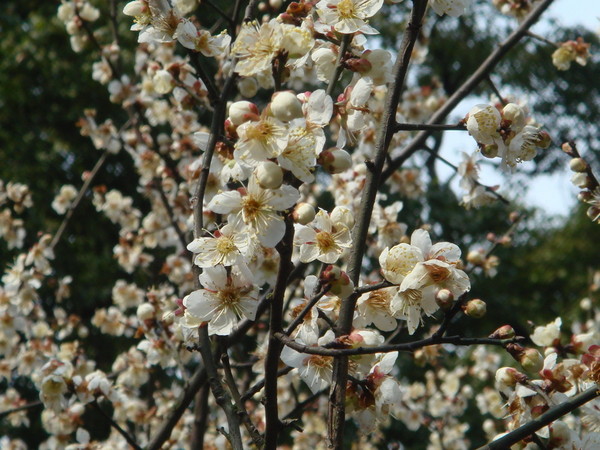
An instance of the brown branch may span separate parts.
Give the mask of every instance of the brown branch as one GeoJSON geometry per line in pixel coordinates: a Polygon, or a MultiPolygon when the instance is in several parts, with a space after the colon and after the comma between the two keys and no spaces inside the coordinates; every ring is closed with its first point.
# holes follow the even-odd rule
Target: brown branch
{"type": "MultiPolygon", "coordinates": [[[[246,401],[250,399],[263,388],[265,384],[264,378],[259,381],[249,388],[247,392],[241,396],[241,401],[246,401]]],[[[286,367],[286,368],[278,370],[277,375],[278,379],[281,376],[285,375],[294,369],[290,367],[286,367]]]]}
{"type": "MultiPolygon", "coordinates": [[[[400,51],[394,67],[395,76],[387,94],[381,128],[378,135],[375,153],[375,160],[367,166],[366,184],[364,189],[356,224],[353,230],[353,248],[348,265],[348,276],[357,286],[363,257],[366,249],[366,239],[373,209],[380,182],[380,178],[390,143],[394,133],[396,112],[403,88],[413,48],[421,29],[423,19],[427,6],[427,0],[414,0],[410,18],[403,39],[400,51]]],[[[348,370],[348,360],[346,356],[334,360],[332,382],[329,399],[328,444],[331,448],[339,449],[343,448],[346,386],[348,370]]],[[[340,309],[337,334],[348,334],[351,328],[355,305],[358,295],[354,294],[342,302],[340,309]]]]}
{"type": "Polygon", "coordinates": [[[422,130],[437,131],[465,131],[467,130],[465,125],[461,123],[457,124],[423,124],[401,123],[396,123],[394,127],[394,132],[405,131],[418,131],[422,130]]]}
{"type": "Polygon", "coordinates": [[[241,420],[251,437],[253,442],[257,447],[261,448],[264,440],[252,422],[242,400],[234,378],[228,356],[226,350],[221,354],[221,359],[225,375],[225,379],[231,393],[236,406],[241,420]]]}
{"type": "Polygon", "coordinates": [[[291,260],[293,248],[294,228],[290,214],[285,219],[286,229],[284,237],[277,247],[280,257],[280,264],[271,302],[269,328],[269,336],[267,352],[265,360],[265,421],[266,425],[265,436],[265,449],[275,449],[281,425],[278,415],[277,392],[277,374],[279,367],[280,354],[283,347],[282,343],[275,337],[275,333],[281,333],[283,329],[283,309],[285,292],[289,275],[293,268],[291,260]]]}
{"type": "Polygon", "coordinates": [[[34,408],[42,405],[44,404],[40,401],[36,401],[29,403],[16,407],[2,411],[0,411],[0,420],[9,415],[18,412],[25,410],[34,408]]]}
{"type": "Polygon", "coordinates": [[[118,433],[122,435],[129,445],[136,450],[140,450],[142,449],[136,442],[134,438],[117,423],[101,408],[96,399],[89,403],[93,407],[103,416],[118,433]]]}
{"type": "Polygon", "coordinates": [[[208,334],[208,325],[198,327],[200,350],[206,371],[209,385],[217,403],[225,413],[227,420],[229,430],[227,436],[231,445],[234,450],[243,450],[242,438],[241,435],[239,418],[231,402],[231,398],[227,392],[222,386],[212,352],[210,338],[208,334]]]}
{"type": "Polygon", "coordinates": [[[388,353],[396,351],[403,352],[413,352],[421,348],[433,345],[446,344],[451,344],[459,346],[486,345],[492,345],[504,347],[508,344],[522,341],[523,337],[517,337],[509,339],[477,338],[467,338],[459,336],[435,336],[411,342],[405,343],[383,345],[372,347],[340,348],[331,348],[323,346],[313,346],[299,343],[283,333],[276,333],[275,336],[287,346],[301,353],[334,357],[362,355],[380,353],[388,353]]]}
{"type": "Polygon", "coordinates": [[[349,45],[352,40],[352,34],[345,34],[342,39],[339,49],[335,67],[334,71],[331,78],[326,92],[328,96],[333,96],[333,92],[335,88],[337,82],[344,68],[343,62],[345,54],[349,45]]]}
{"type": "Polygon", "coordinates": [[[531,435],[540,429],[563,416],[573,411],[588,402],[600,396],[600,390],[596,384],[586,390],[564,402],[550,409],[524,425],[491,442],[486,445],[479,448],[478,450],[500,450],[510,448],[510,446],[531,435]]]}
{"type": "MultiPolygon", "coordinates": [[[[529,28],[534,25],[546,9],[552,4],[554,0],[543,0],[527,17],[514,32],[509,35],[483,62],[480,66],[454,93],[439,110],[434,113],[427,124],[434,124],[439,123],[446,118],[449,113],[485,79],[502,59],[527,33],[529,28]]],[[[383,173],[382,180],[387,180],[392,174],[396,170],[409,158],[418,150],[423,147],[423,145],[432,132],[429,130],[423,130],[404,148],[401,154],[392,161],[390,163],[383,173]]]]}
{"type": "Polygon", "coordinates": [[[106,161],[109,153],[108,150],[105,150],[87,176],[75,199],[69,208],[62,222],[54,235],[49,247],[50,249],[54,249],[60,240],[67,226],[73,215],[74,211],[79,205],[86,193],[90,185],[106,161]]]}
{"type": "Polygon", "coordinates": [[[190,448],[199,449],[204,448],[204,435],[206,431],[209,409],[208,401],[210,388],[209,388],[208,384],[204,384],[195,396],[194,415],[194,419],[191,436],[190,448]]]}
{"type": "Polygon", "coordinates": [[[183,393],[177,403],[170,416],[162,423],[160,428],[157,433],[153,436],[145,450],[159,450],[162,446],[169,438],[173,429],[196,395],[196,394],[205,383],[207,379],[206,372],[203,366],[200,366],[196,371],[185,388],[183,393]]]}

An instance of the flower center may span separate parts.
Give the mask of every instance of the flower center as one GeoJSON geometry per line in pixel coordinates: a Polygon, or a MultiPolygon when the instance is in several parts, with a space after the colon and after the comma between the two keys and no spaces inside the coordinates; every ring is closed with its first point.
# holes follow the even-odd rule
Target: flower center
{"type": "Polygon", "coordinates": [[[321,355],[312,355],[304,362],[308,366],[312,366],[318,371],[326,369],[332,369],[332,357],[321,355]]]}
{"type": "Polygon", "coordinates": [[[421,290],[417,289],[407,289],[401,293],[404,301],[404,304],[408,307],[413,306],[419,306],[421,302],[422,298],[422,294],[421,290]]]}
{"type": "Polygon", "coordinates": [[[317,244],[319,248],[322,253],[326,253],[330,251],[335,250],[337,246],[333,237],[330,232],[321,231],[316,234],[316,238],[317,244]]]}
{"type": "Polygon", "coordinates": [[[216,248],[219,253],[224,254],[228,254],[236,250],[237,248],[231,238],[224,236],[222,236],[217,239],[216,248]]]}
{"type": "Polygon", "coordinates": [[[433,282],[437,284],[442,282],[446,280],[450,277],[450,270],[446,267],[435,265],[426,265],[427,270],[433,282]]]}
{"type": "Polygon", "coordinates": [[[388,292],[374,291],[369,296],[367,302],[371,308],[384,312],[389,313],[390,296],[389,296],[388,292]]]}
{"type": "Polygon", "coordinates": [[[239,302],[239,290],[231,287],[227,287],[218,291],[218,297],[222,305],[227,308],[231,308],[235,309],[235,308],[239,302]]]}
{"type": "Polygon", "coordinates": [[[272,125],[265,121],[261,121],[254,126],[249,126],[246,132],[247,139],[252,140],[257,140],[265,142],[265,141],[269,140],[273,133],[272,125]]]}
{"type": "Polygon", "coordinates": [[[263,207],[263,205],[261,201],[252,195],[248,195],[243,198],[242,203],[243,212],[244,216],[244,221],[247,223],[253,222],[257,217],[263,207]]]}
{"type": "Polygon", "coordinates": [[[353,0],[342,0],[338,3],[337,8],[340,17],[344,19],[348,19],[353,17],[355,16],[354,5],[352,1],[353,0]]]}

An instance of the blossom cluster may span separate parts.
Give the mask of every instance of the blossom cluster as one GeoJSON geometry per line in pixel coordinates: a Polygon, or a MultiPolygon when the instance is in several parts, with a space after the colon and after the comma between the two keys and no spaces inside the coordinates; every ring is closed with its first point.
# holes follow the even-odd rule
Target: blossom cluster
{"type": "MultiPolygon", "coordinates": [[[[260,3],[261,19],[248,12],[244,22],[218,21],[227,29],[209,28],[201,13],[212,5],[190,0],[133,0],[113,20],[124,21],[138,37],[131,70],[123,70],[118,40],[111,41],[99,9],[85,0],[63,0],[58,10],[75,52],[83,51],[89,43],[101,49],[91,73],[128,118],[120,122],[89,109],[76,124],[101,158],[129,158],[133,167],[130,194],[95,181],[93,172],[84,174],[82,187],[62,185],[50,205],[66,226],[79,202],[91,202],[102,222],[116,230],[112,254],[121,272],[107,289],[109,298],[87,315],[74,312],[81,299],[71,298],[71,285],[83,282],[60,272],[55,246],[61,234],[38,233],[27,249],[24,220],[15,217],[34,205],[25,184],[0,181],[0,236],[17,255],[4,272],[0,289],[0,374],[10,386],[0,396],[0,406],[12,428],[31,424],[21,408],[27,403],[15,380],[28,379],[43,408],[39,421],[48,435],[42,449],[123,448],[125,443],[158,448],[154,438],[176,411],[183,411],[168,431],[169,447],[189,448],[202,408],[209,424],[202,430],[206,447],[223,449],[233,434],[215,431],[230,418],[220,407],[227,395],[203,400],[189,391],[203,373],[220,385],[209,371],[215,362],[199,358],[214,350],[201,343],[205,331],[218,349],[216,370],[225,372],[226,386],[245,422],[244,442],[272,426],[269,417],[274,407],[279,425],[307,410],[324,414],[304,414],[304,430],[289,431],[296,448],[320,448],[324,441],[327,390],[339,384],[336,356],[347,355],[344,408],[361,429],[357,448],[373,448],[383,436],[378,430],[396,420],[412,431],[428,428],[428,448],[468,448],[464,411],[475,406],[496,419],[484,429],[490,439],[534,418],[538,413],[600,381],[597,325],[600,314],[591,303],[588,322],[573,324],[569,344],[561,344],[561,319],[532,331],[531,340],[545,352],[528,347],[505,327],[486,339],[503,351],[459,350],[469,342],[445,334],[449,323],[464,312],[467,321],[485,316],[488,305],[470,294],[478,269],[494,277],[499,260],[485,251],[471,250],[464,259],[458,244],[431,239],[442,234],[438,223],[427,223],[427,211],[412,219],[402,214],[405,203],[425,202],[426,182],[419,154],[387,177],[373,177],[375,162],[384,158],[391,168],[417,133],[410,130],[383,135],[387,122],[425,124],[447,101],[440,82],[412,86],[395,96],[392,52],[372,46],[367,37],[378,33],[372,20],[384,7],[384,0],[323,0],[312,2],[260,3]],[[108,419],[112,432],[102,438],[88,420],[92,410],[108,419]],[[101,365],[88,346],[97,338],[113,343],[101,365]],[[424,379],[412,380],[400,367],[423,366],[424,379]],[[525,373],[500,365],[510,356],[517,360],[525,373]],[[442,364],[447,356],[469,360],[469,364],[442,364]],[[345,306],[351,305],[348,332],[342,324],[345,306]],[[180,402],[196,397],[195,413],[180,402]],[[476,393],[474,380],[488,385],[476,393]]],[[[501,166],[512,170],[550,144],[549,137],[516,102],[503,105],[476,105],[463,122],[485,158],[501,157],[501,166]]],[[[566,442],[597,442],[598,409],[543,429],[541,438],[566,442]]],[[[497,196],[480,183],[475,156],[464,155],[458,168],[466,207],[483,207],[497,196]]],[[[431,14],[461,16],[472,6],[468,0],[431,0],[431,14]]],[[[1,438],[0,448],[22,445],[18,439],[1,438]]]]}

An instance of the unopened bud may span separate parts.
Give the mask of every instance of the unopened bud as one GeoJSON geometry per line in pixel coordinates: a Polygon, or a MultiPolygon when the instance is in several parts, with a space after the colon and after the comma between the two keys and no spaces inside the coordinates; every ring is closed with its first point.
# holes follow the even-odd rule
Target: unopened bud
{"type": "Polygon", "coordinates": [[[436,293],[435,298],[436,302],[440,308],[444,310],[448,310],[452,305],[454,301],[454,296],[450,290],[446,289],[441,289],[436,293]]]}
{"type": "Polygon", "coordinates": [[[323,270],[323,271],[321,275],[321,279],[326,283],[331,283],[335,281],[339,280],[340,277],[342,273],[342,271],[338,266],[330,265],[323,270]]]}
{"type": "Polygon", "coordinates": [[[491,232],[486,235],[486,239],[490,242],[495,242],[497,238],[496,234],[491,232]]]}
{"type": "Polygon", "coordinates": [[[352,58],[347,60],[345,64],[348,69],[353,72],[364,73],[369,72],[372,68],[372,64],[367,59],[363,58],[352,58]]]}
{"type": "Polygon", "coordinates": [[[568,154],[572,154],[573,152],[573,150],[571,146],[568,142],[566,142],[562,144],[561,148],[564,152],[568,154]]]}
{"type": "Polygon", "coordinates": [[[510,339],[514,338],[516,334],[515,331],[512,326],[508,325],[503,325],[503,326],[494,331],[493,333],[489,335],[489,338],[494,339],[510,339]]]}
{"type": "Polygon", "coordinates": [[[587,216],[593,221],[599,220],[598,219],[600,215],[600,208],[593,206],[591,208],[590,206],[586,212],[587,216]]]}
{"type": "Polygon", "coordinates": [[[300,101],[293,92],[286,91],[278,92],[273,94],[270,107],[272,115],[280,121],[288,122],[294,119],[303,117],[302,106],[300,101]]]}
{"type": "Polygon", "coordinates": [[[325,150],[319,155],[318,162],[328,173],[333,174],[341,173],[352,167],[352,159],[350,154],[344,150],[333,147],[332,149],[325,150]]]}
{"type": "Polygon", "coordinates": [[[590,200],[592,197],[592,193],[589,191],[580,191],[577,196],[578,200],[582,202],[586,202],[590,200]]]}
{"type": "Polygon", "coordinates": [[[481,147],[481,155],[487,158],[495,158],[498,154],[498,146],[495,144],[486,144],[481,147]]]}
{"type": "Polygon", "coordinates": [[[521,355],[519,362],[523,368],[527,371],[532,372],[536,372],[540,371],[543,367],[543,363],[544,359],[540,352],[535,349],[531,348],[526,348],[521,355]]]}
{"type": "Polygon", "coordinates": [[[517,211],[512,211],[509,215],[509,220],[513,223],[517,222],[518,219],[519,221],[520,215],[517,211]]]}
{"type": "Polygon", "coordinates": [[[471,264],[475,265],[476,266],[481,266],[485,264],[485,254],[478,250],[471,250],[467,255],[467,261],[471,264]]]}
{"type": "Polygon", "coordinates": [[[283,1],[281,0],[269,0],[269,6],[274,10],[279,10],[281,7],[283,3],[283,1]]]}
{"type": "Polygon", "coordinates": [[[257,107],[254,103],[247,101],[242,100],[232,103],[229,108],[229,118],[236,127],[245,122],[251,120],[258,120],[259,116],[259,111],[257,107]]]}
{"type": "Polygon", "coordinates": [[[292,214],[292,217],[295,222],[300,224],[305,225],[311,222],[315,217],[316,213],[314,208],[312,205],[303,202],[298,204],[295,208],[292,214]]]}
{"type": "Polygon", "coordinates": [[[138,306],[136,313],[138,319],[143,322],[144,321],[152,319],[155,317],[155,310],[153,306],[149,303],[143,303],[138,306]]]}
{"type": "Polygon", "coordinates": [[[351,230],[355,222],[354,217],[352,211],[348,208],[344,206],[336,206],[330,214],[330,218],[333,224],[336,228],[345,227],[351,230]]]}
{"type": "Polygon", "coordinates": [[[520,129],[524,127],[525,123],[525,113],[522,107],[514,103],[509,103],[502,109],[502,115],[505,120],[511,121],[511,125],[512,129],[520,129]]]}
{"type": "Polygon", "coordinates": [[[518,382],[522,382],[526,380],[526,376],[515,369],[511,367],[500,367],[496,372],[495,377],[495,381],[500,385],[504,387],[514,387],[518,382]]]}
{"type": "Polygon", "coordinates": [[[552,143],[552,140],[549,134],[545,131],[540,131],[538,134],[538,138],[535,143],[537,147],[544,149],[548,148],[552,143]]]}
{"type": "Polygon", "coordinates": [[[238,89],[241,95],[246,98],[253,98],[257,94],[259,87],[258,83],[255,78],[251,77],[246,77],[238,79],[237,84],[238,89]]]}
{"type": "Polygon", "coordinates": [[[484,317],[486,313],[487,307],[485,302],[480,299],[473,299],[469,301],[463,308],[465,314],[470,317],[477,319],[484,317]]]}
{"type": "Polygon", "coordinates": [[[281,168],[275,163],[271,161],[262,161],[255,170],[256,178],[260,186],[266,189],[278,189],[282,185],[283,181],[283,172],[281,168]]]}
{"type": "Polygon", "coordinates": [[[581,158],[574,158],[570,160],[569,166],[571,171],[576,172],[585,172],[587,168],[587,163],[581,158]]]}
{"type": "Polygon", "coordinates": [[[584,172],[574,172],[571,178],[571,180],[572,184],[581,189],[585,189],[589,187],[591,183],[591,181],[588,175],[584,172]]]}
{"type": "Polygon", "coordinates": [[[331,286],[330,292],[335,295],[341,298],[341,299],[345,299],[351,295],[354,290],[354,283],[350,279],[346,273],[342,271],[340,276],[338,280],[332,283],[331,286]]]}

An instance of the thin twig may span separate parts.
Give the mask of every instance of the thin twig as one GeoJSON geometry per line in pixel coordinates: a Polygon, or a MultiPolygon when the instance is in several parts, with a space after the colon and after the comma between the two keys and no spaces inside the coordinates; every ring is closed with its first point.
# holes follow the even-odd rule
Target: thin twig
{"type": "Polygon", "coordinates": [[[49,247],[50,249],[54,249],[60,240],[68,224],[72,217],[75,210],[79,205],[86,193],[90,185],[106,161],[109,153],[106,149],[97,161],[92,170],[88,173],[86,178],[75,199],[69,208],[62,222],[54,235],[49,247]]]}
{"type": "Polygon", "coordinates": [[[207,325],[198,327],[200,350],[206,371],[209,384],[216,401],[226,415],[229,430],[227,436],[234,450],[243,450],[242,437],[241,437],[239,417],[236,412],[231,402],[231,398],[227,392],[223,387],[219,378],[218,371],[212,353],[210,340],[207,325]]]}
{"type": "Polygon", "coordinates": [[[0,411],[0,420],[9,415],[18,412],[25,410],[31,409],[42,405],[44,404],[40,401],[36,401],[29,403],[16,407],[2,411],[0,411]]]}
{"type": "Polygon", "coordinates": [[[333,357],[361,355],[380,353],[388,353],[396,351],[409,352],[413,352],[421,348],[434,345],[445,344],[451,344],[459,346],[486,345],[492,345],[504,347],[508,344],[519,342],[524,338],[518,337],[507,339],[479,338],[467,338],[459,336],[450,336],[440,337],[434,336],[419,340],[406,343],[382,345],[371,347],[341,348],[330,348],[323,346],[313,346],[299,343],[283,333],[276,333],[275,336],[287,346],[301,353],[333,357]]]}
{"type": "MultiPolygon", "coordinates": [[[[250,399],[264,387],[265,382],[264,378],[257,382],[251,387],[250,387],[246,393],[241,396],[241,401],[246,401],[250,399]]],[[[281,376],[285,375],[294,369],[290,367],[286,367],[286,368],[278,370],[277,375],[278,379],[281,376]]]]}
{"type": "MultiPolygon", "coordinates": [[[[527,33],[528,29],[535,24],[544,11],[552,4],[554,0],[543,0],[538,5],[525,19],[516,30],[512,33],[484,60],[480,66],[452,95],[444,104],[442,107],[435,112],[427,123],[434,124],[442,122],[464,98],[471,94],[481,81],[485,79],[502,59],[514,46],[518,44],[527,33]]],[[[417,151],[422,148],[427,138],[431,135],[432,131],[428,130],[423,130],[415,136],[411,142],[402,150],[401,154],[392,160],[384,171],[382,176],[382,180],[386,180],[408,159],[417,151]]]]}
{"type": "Polygon", "coordinates": [[[352,34],[345,34],[342,39],[341,42],[334,71],[328,85],[327,91],[327,95],[332,96],[335,89],[336,84],[344,68],[343,63],[344,58],[346,52],[349,45],[352,40],[352,34]]]}
{"type": "Polygon", "coordinates": [[[89,404],[93,407],[103,416],[118,433],[122,435],[129,445],[136,450],[141,450],[142,448],[136,442],[134,438],[109,416],[100,406],[97,401],[98,400],[94,400],[89,404]]]}
{"type": "Polygon", "coordinates": [[[405,131],[418,131],[422,130],[439,131],[466,131],[466,127],[463,123],[455,124],[423,124],[401,123],[396,123],[394,127],[394,132],[405,131]]]}
{"type": "Polygon", "coordinates": [[[162,185],[162,180],[159,178],[155,178],[153,184],[154,187],[158,192],[161,200],[169,218],[171,225],[175,231],[181,244],[183,249],[186,249],[188,242],[175,217],[174,211],[170,204],[162,185]]]}
{"type": "Polygon", "coordinates": [[[224,351],[221,356],[221,361],[224,369],[225,379],[235,403],[238,411],[237,410],[239,416],[251,437],[254,444],[258,447],[262,447],[264,440],[252,422],[242,400],[234,378],[228,356],[226,351],[224,351]]]}
{"type": "Polygon", "coordinates": [[[478,450],[498,450],[510,448],[510,446],[531,435],[545,426],[571,412],[588,402],[600,396],[600,390],[596,384],[586,390],[564,402],[554,407],[522,426],[491,442],[486,445],[479,448],[478,450]]]}

